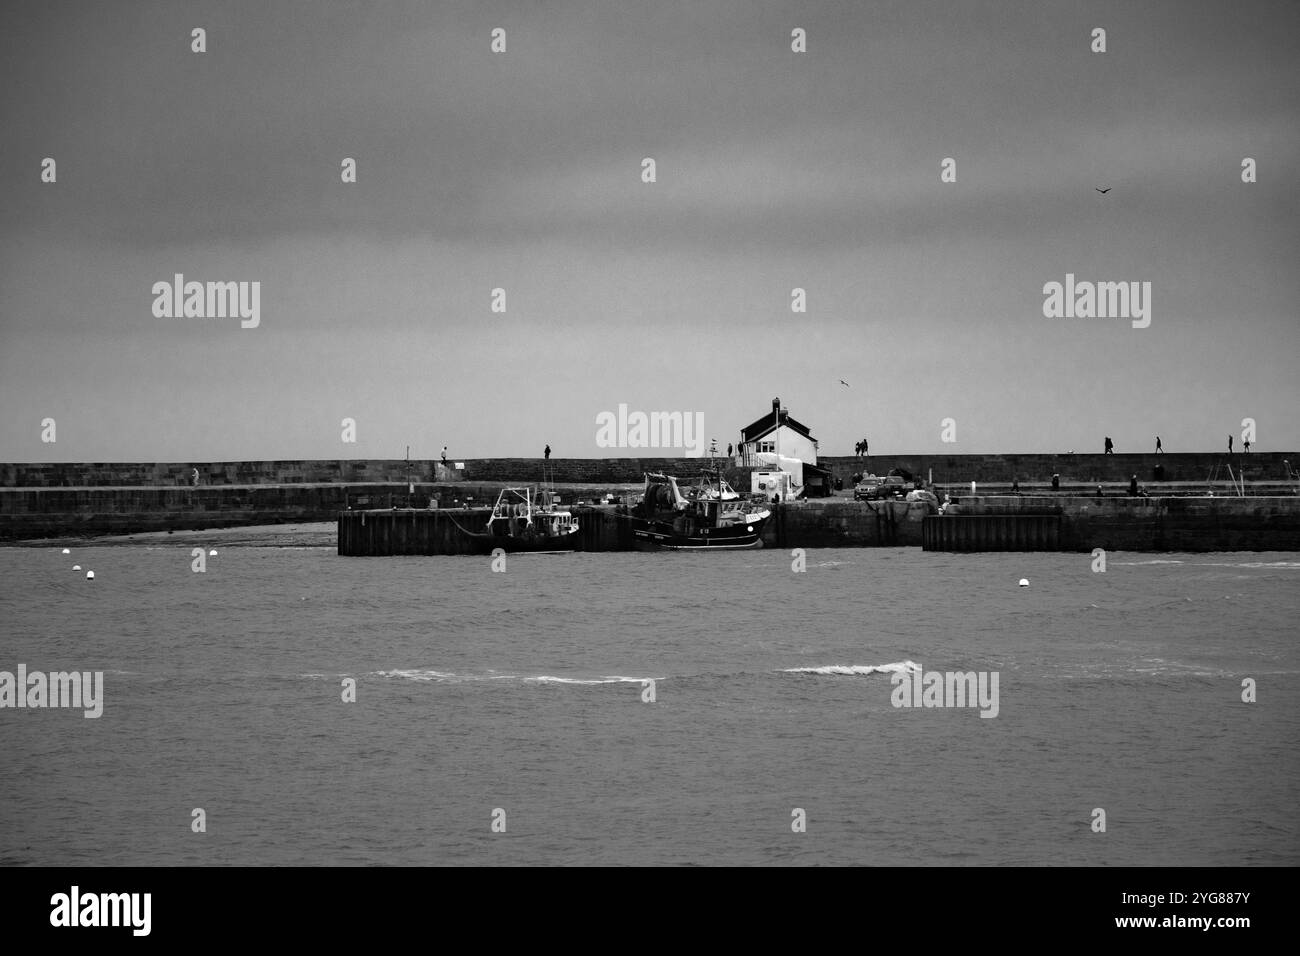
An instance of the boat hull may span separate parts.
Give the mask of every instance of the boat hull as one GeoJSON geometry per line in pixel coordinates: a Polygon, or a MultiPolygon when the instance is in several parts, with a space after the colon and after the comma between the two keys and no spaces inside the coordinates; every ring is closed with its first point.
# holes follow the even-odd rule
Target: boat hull
{"type": "Polygon", "coordinates": [[[635,547],[639,550],[686,550],[709,551],[758,549],[763,547],[762,534],[762,524],[754,524],[752,532],[743,527],[734,530],[727,528],[715,528],[693,533],[682,533],[674,529],[671,524],[656,522],[638,522],[633,529],[635,547]]]}

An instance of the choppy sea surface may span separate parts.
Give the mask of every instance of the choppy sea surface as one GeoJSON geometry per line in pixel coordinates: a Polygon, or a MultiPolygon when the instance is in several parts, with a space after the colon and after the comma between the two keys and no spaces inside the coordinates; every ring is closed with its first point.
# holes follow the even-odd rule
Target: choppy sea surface
{"type": "Polygon", "coordinates": [[[87,720],[80,710],[0,708],[0,864],[877,864],[1294,865],[1300,861],[1300,695],[1300,554],[1108,555],[1106,573],[1093,573],[1089,554],[930,555],[915,549],[808,550],[806,573],[793,573],[790,552],[517,555],[497,574],[486,557],[340,558],[329,548],[222,546],[196,574],[189,545],[0,549],[0,671],[104,671],[103,717],[87,720]],[[924,671],[998,672],[998,716],[981,719],[979,708],[894,708],[891,675],[911,662],[924,671]],[[1257,702],[1242,702],[1244,679],[1255,681],[1257,702]],[[345,678],[356,680],[356,702],[343,702],[345,678]],[[192,831],[195,808],[203,809],[206,832],[192,831]],[[1094,832],[1095,808],[1105,810],[1106,832],[1094,832]]]}

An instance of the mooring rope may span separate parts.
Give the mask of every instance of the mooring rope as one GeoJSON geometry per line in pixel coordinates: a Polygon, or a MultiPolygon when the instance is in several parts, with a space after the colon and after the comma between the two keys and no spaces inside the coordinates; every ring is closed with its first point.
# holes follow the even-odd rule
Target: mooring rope
{"type": "Polygon", "coordinates": [[[442,510],[442,513],[447,515],[454,525],[464,533],[470,535],[477,535],[485,532],[473,532],[465,528],[457,521],[449,510],[442,510]]]}

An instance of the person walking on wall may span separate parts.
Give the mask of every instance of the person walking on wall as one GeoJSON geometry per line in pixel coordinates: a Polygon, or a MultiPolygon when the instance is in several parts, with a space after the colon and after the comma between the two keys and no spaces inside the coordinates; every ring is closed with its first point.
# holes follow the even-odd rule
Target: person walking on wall
{"type": "Polygon", "coordinates": [[[1228,449],[1230,455],[1233,451],[1233,436],[1229,433],[1228,440],[1228,449]]]}
{"type": "Polygon", "coordinates": [[[551,449],[548,443],[544,450],[544,459],[549,460],[551,453],[551,449]]]}
{"type": "Polygon", "coordinates": [[[1104,443],[1104,454],[1108,455],[1113,454],[1113,443],[1110,437],[1106,435],[1104,443]]]}
{"type": "Polygon", "coordinates": [[[1138,482],[1135,474],[1133,474],[1130,481],[1129,493],[1131,497],[1136,497],[1138,493],[1138,482]]]}
{"type": "Polygon", "coordinates": [[[443,464],[445,465],[447,461],[447,453],[448,451],[447,446],[444,445],[441,452],[441,459],[443,464]]]}
{"type": "Polygon", "coordinates": [[[1156,436],[1156,453],[1158,454],[1163,453],[1162,445],[1160,436],[1156,436]]]}

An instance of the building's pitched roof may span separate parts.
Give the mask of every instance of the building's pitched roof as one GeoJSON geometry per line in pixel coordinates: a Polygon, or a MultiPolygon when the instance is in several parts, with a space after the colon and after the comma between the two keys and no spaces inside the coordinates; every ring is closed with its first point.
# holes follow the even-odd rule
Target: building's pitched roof
{"type": "MultiPolygon", "coordinates": [[[[777,428],[776,410],[774,409],[742,430],[742,442],[755,441],[777,428]]],[[[787,411],[782,408],[779,422],[811,440],[815,440],[807,427],[790,417],[787,411]]]]}

